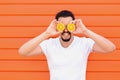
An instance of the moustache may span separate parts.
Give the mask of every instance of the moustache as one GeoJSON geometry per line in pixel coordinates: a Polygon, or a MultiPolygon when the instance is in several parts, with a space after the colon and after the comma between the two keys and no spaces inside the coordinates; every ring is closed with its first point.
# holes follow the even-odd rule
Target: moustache
{"type": "Polygon", "coordinates": [[[65,32],[64,30],[62,33],[62,35],[65,33],[71,34],[69,31],[65,32]]]}

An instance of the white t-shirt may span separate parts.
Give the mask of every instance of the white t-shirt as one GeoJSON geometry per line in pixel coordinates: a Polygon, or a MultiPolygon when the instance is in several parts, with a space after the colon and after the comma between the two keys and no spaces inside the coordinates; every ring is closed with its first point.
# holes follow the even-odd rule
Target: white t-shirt
{"type": "Polygon", "coordinates": [[[86,68],[88,56],[89,54],[92,50],[92,49],[94,42],[92,39],[83,37],[81,38],[80,38],[76,36],[74,36],[74,40],[73,41],[70,45],[70,46],[66,48],[62,47],[60,42],[59,39],[60,38],[51,38],[42,42],[41,44],[40,42],[40,45],[43,51],[46,56],[50,72],[50,80],[86,80],[86,68]]]}

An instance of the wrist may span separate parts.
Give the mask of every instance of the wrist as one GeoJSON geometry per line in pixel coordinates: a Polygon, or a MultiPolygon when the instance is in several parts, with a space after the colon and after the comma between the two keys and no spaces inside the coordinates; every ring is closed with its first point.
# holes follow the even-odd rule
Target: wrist
{"type": "Polygon", "coordinates": [[[90,30],[86,28],[87,29],[85,29],[81,32],[85,35],[88,35],[90,30]]]}
{"type": "Polygon", "coordinates": [[[80,28],[81,33],[85,35],[88,31],[88,28],[83,24],[82,24],[79,26],[80,28]]]}
{"type": "Polygon", "coordinates": [[[43,35],[47,38],[48,38],[52,35],[48,32],[46,31],[42,33],[44,34],[43,35]]]}

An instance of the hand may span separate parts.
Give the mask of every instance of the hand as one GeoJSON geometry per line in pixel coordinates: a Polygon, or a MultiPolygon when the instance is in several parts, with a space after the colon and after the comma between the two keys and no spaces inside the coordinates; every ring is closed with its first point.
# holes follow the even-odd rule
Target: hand
{"type": "Polygon", "coordinates": [[[59,33],[56,29],[56,27],[58,23],[56,20],[53,20],[50,24],[46,31],[46,33],[50,35],[51,36],[59,34],[60,32],[59,33]]]}
{"type": "Polygon", "coordinates": [[[74,23],[76,27],[76,30],[72,33],[77,34],[84,34],[84,33],[87,29],[84,24],[83,24],[81,19],[76,19],[74,22],[74,23]]]}

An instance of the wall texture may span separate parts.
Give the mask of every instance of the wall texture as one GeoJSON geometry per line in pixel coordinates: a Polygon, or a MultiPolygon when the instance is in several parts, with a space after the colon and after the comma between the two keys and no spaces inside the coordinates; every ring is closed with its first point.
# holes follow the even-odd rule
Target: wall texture
{"type": "Polygon", "coordinates": [[[81,18],[86,26],[93,31],[106,37],[115,43],[118,49],[114,52],[109,54],[102,54],[92,53],[89,57],[88,65],[87,70],[87,80],[120,80],[120,0],[68,0],[64,1],[58,0],[0,0],[0,80],[49,80],[49,74],[46,59],[44,55],[27,57],[19,55],[18,53],[18,49],[23,43],[36,36],[43,32],[52,20],[53,20],[56,13],[61,10],[66,9],[73,11],[73,13],[75,13],[76,18],[81,18]]]}

